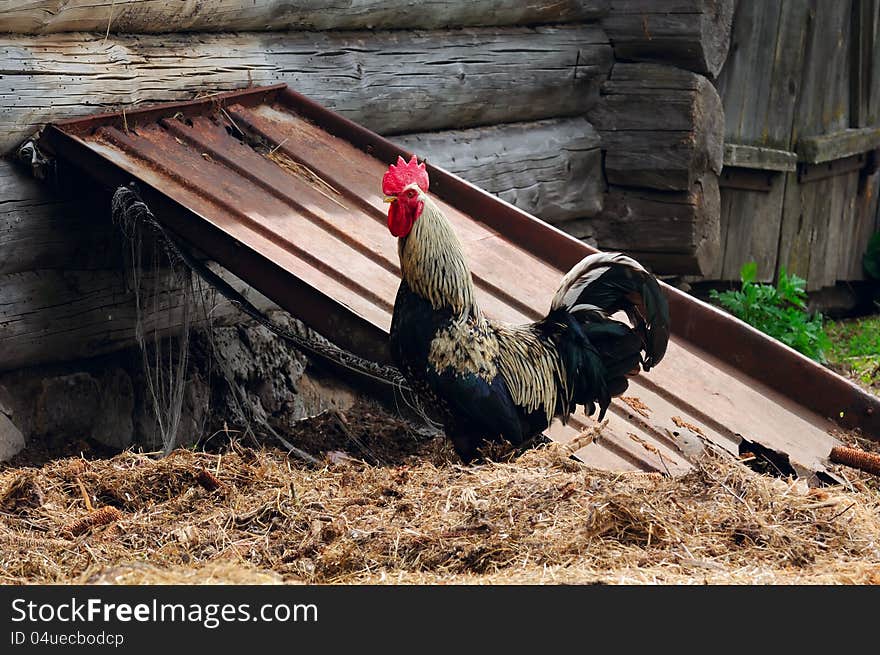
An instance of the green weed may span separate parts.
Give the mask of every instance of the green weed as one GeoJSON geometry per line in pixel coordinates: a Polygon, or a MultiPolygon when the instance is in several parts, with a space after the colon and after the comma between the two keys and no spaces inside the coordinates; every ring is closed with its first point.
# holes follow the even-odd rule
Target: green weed
{"type": "Polygon", "coordinates": [[[832,344],[828,356],[831,361],[854,379],[869,387],[877,384],[880,371],[880,316],[875,315],[859,319],[854,319],[827,323],[826,328],[832,344]]]}
{"type": "Polygon", "coordinates": [[[756,283],[757,267],[756,262],[748,262],[741,269],[741,289],[721,292],[711,291],[710,298],[742,320],[820,363],[827,363],[826,354],[829,350],[831,343],[823,327],[823,318],[820,313],[810,314],[807,309],[807,295],[805,289],[805,280],[793,274],[789,275],[781,267],[777,285],[756,283]]]}

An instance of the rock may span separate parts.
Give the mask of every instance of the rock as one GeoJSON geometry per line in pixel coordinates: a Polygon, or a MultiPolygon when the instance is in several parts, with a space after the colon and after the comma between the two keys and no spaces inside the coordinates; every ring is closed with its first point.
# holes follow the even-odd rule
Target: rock
{"type": "MultiPolygon", "coordinates": [[[[175,447],[188,447],[193,445],[205,436],[205,428],[210,407],[211,390],[207,381],[198,371],[193,370],[188,373],[182,401],[181,416],[174,440],[175,447]]],[[[152,400],[142,372],[134,377],[134,386],[137,391],[133,410],[134,442],[151,450],[162,449],[164,445],[156,418],[152,400]]],[[[221,379],[212,379],[213,384],[223,384],[221,379]]]]}
{"type": "MultiPolygon", "coordinates": [[[[247,320],[239,325],[194,329],[190,342],[190,357],[186,375],[180,420],[173,445],[187,448],[226,428],[235,434],[251,429],[258,433],[267,433],[266,425],[285,434],[296,421],[331,408],[346,411],[357,399],[359,394],[333,374],[312,365],[300,351],[259,324],[247,320]]],[[[11,446],[0,445],[0,453],[14,454],[25,442],[73,442],[88,438],[119,450],[135,444],[153,451],[164,448],[143,366],[143,356],[137,348],[92,360],[10,372],[0,376],[0,416],[4,416],[4,438],[11,446]]],[[[300,334],[308,330],[285,313],[274,313],[272,320],[300,334]]],[[[177,353],[177,342],[163,342],[160,360],[167,363],[168,348],[177,353]]],[[[148,361],[155,362],[155,344],[149,344],[148,361]]]]}
{"type": "Polygon", "coordinates": [[[114,368],[103,373],[98,380],[101,396],[91,435],[95,439],[108,446],[122,450],[131,445],[133,438],[133,424],[132,417],[134,406],[134,392],[131,379],[127,373],[119,368],[114,368]]]}
{"type": "Polygon", "coordinates": [[[309,371],[299,379],[297,398],[298,402],[297,411],[291,413],[297,420],[303,417],[317,414],[328,409],[333,409],[344,412],[352,407],[361,396],[353,388],[340,380],[326,375],[322,375],[309,371]]]}
{"type": "Polygon", "coordinates": [[[14,425],[9,417],[4,413],[0,412],[0,462],[6,461],[10,459],[24,448],[25,444],[25,440],[21,431],[14,425]]]}
{"type": "Polygon", "coordinates": [[[97,380],[87,372],[79,372],[68,375],[47,378],[42,381],[42,390],[36,402],[33,430],[36,436],[50,436],[54,438],[84,438],[90,436],[92,425],[100,406],[101,392],[97,380]]]}
{"type": "Polygon", "coordinates": [[[3,385],[0,385],[0,414],[4,414],[11,419],[14,415],[14,403],[11,395],[3,385]]]}
{"type": "Polygon", "coordinates": [[[132,414],[134,407],[134,393],[130,377],[120,368],[113,368],[104,372],[97,378],[86,372],[78,372],[66,375],[47,378],[42,381],[42,388],[36,401],[32,428],[33,436],[57,439],[74,439],[91,438],[111,447],[122,449],[131,444],[133,436],[132,414]]]}

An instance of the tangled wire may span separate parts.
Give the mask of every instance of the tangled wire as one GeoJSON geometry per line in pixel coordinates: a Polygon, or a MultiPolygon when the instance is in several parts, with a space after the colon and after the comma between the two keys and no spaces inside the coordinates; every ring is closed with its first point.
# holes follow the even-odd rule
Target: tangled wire
{"type": "MultiPolygon", "coordinates": [[[[193,318],[191,308],[194,298],[204,298],[203,289],[194,289],[194,278],[220,294],[242,312],[304,353],[391,388],[396,400],[400,400],[429,426],[437,427],[423,406],[418,396],[398,369],[367,360],[339,347],[310,330],[300,334],[274,322],[248,300],[225,280],[181,246],[158,221],[149,207],[140,197],[135,184],[117,187],[112,198],[111,209],[114,222],[119,226],[129,242],[129,267],[136,304],[136,338],[141,350],[147,385],[165,452],[169,453],[175,446],[183,402],[190,333],[193,318]],[[181,309],[181,336],[176,345],[168,343],[163,350],[158,320],[152,323],[152,349],[148,348],[145,332],[145,316],[148,310],[156,317],[160,308],[168,309],[174,303],[168,296],[171,288],[163,290],[161,284],[154,284],[147,293],[142,269],[144,229],[161,245],[152,252],[152,273],[155,277],[164,268],[171,268],[175,289],[182,286],[181,309]]],[[[293,452],[306,460],[314,459],[285,440],[266,423],[263,427],[293,452]]],[[[247,415],[243,402],[239,402],[242,415],[247,415]]],[[[223,372],[228,381],[232,376],[223,372]]]]}

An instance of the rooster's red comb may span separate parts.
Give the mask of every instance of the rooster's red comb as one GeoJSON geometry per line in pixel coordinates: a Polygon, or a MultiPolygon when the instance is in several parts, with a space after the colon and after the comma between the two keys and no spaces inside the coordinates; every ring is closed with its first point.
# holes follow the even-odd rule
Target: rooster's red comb
{"type": "Polygon", "coordinates": [[[408,163],[399,155],[396,165],[391,165],[382,180],[382,190],[385,195],[398,195],[408,186],[415,181],[423,192],[428,192],[429,180],[424,162],[419,164],[414,155],[408,163]]]}

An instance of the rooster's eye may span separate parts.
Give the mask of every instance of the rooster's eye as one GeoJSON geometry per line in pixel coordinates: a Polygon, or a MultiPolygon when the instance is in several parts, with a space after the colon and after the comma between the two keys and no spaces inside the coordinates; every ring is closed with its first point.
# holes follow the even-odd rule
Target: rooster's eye
{"type": "Polygon", "coordinates": [[[416,194],[414,190],[410,189],[408,192],[408,197],[412,198],[415,197],[416,194]]]}

